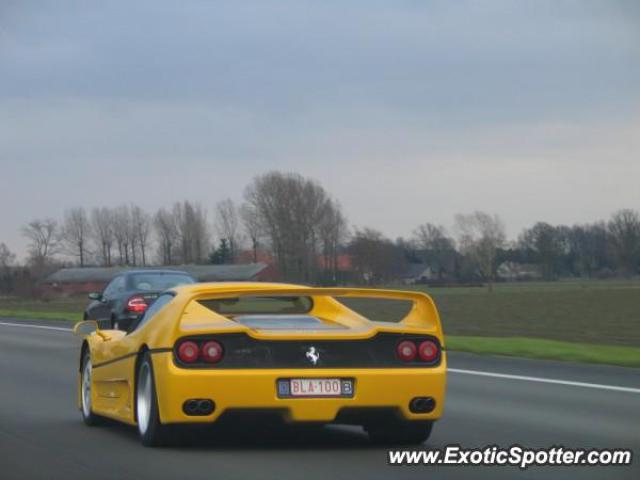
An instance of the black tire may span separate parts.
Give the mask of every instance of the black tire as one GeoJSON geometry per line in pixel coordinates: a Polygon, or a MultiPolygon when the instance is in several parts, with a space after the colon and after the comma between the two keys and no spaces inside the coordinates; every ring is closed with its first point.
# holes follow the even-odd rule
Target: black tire
{"type": "Polygon", "coordinates": [[[432,431],[434,422],[430,421],[390,421],[388,422],[376,423],[365,426],[370,439],[374,443],[384,445],[415,445],[424,443],[429,437],[432,431]]]}
{"type": "Polygon", "coordinates": [[[103,418],[93,413],[92,404],[93,403],[92,398],[93,385],[92,380],[92,368],[89,350],[87,349],[83,355],[81,366],[80,390],[81,404],[80,409],[83,421],[88,426],[95,426],[103,423],[103,418]]]}
{"type": "Polygon", "coordinates": [[[166,445],[168,438],[168,426],[161,424],[159,414],[151,356],[148,352],[145,352],[138,366],[136,374],[136,383],[135,410],[136,420],[139,436],[144,446],[151,447],[166,445]]]}
{"type": "Polygon", "coordinates": [[[114,330],[119,330],[120,328],[119,322],[116,318],[112,316],[110,322],[110,328],[114,330]]]}

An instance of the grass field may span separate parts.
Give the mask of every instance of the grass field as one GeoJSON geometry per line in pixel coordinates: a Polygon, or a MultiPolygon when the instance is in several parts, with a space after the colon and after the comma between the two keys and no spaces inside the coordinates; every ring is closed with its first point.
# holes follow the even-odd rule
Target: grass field
{"type": "MultiPolygon", "coordinates": [[[[591,281],[587,282],[565,282],[498,284],[492,293],[485,288],[427,288],[419,286],[404,287],[410,289],[425,291],[433,297],[439,309],[445,333],[449,335],[503,337],[529,337],[598,344],[619,345],[640,347],[640,282],[591,281]]],[[[350,305],[377,320],[392,321],[399,319],[407,309],[401,301],[369,306],[364,302],[349,300],[350,305]]]]}
{"type": "MultiPolygon", "coordinates": [[[[582,282],[563,282],[500,284],[490,293],[484,288],[426,288],[419,286],[403,288],[425,291],[433,297],[439,309],[449,348],[453,350],[604,363],[634,366],[640,366],[640,282],[608,281],[586,281],[582,282]]],[[[0,317],[62,319],[79,320],[87,300],[79,298],[45,302],[11,298],[0,298],[0,317]]],[[[407,303],[394,301],[372,302],[350,299],[344,303],[377,321],[397,321],[407,312],[407,303]]]]}

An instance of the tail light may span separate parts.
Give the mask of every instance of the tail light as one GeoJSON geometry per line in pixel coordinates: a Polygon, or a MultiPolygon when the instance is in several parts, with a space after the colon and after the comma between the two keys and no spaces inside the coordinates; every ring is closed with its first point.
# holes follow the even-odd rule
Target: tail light
{"type": "Polygon", "coordinates": [[[198,346],[195,342],[191,341],[185,341],[180,344],[177,350],[177,355],[180,360],[185,363],[194,363],[198,359],[200,351],[198,346]]]}
{"type": "Polygon", "coordinates": [[[137,313],[141,313],[145,312],[148,306],[144,297],[139,295],[137,295],[132,297],[127,301],[126,310],[129,312],[137,313]]]}
{"type": "Polygon", "coordinates": [[[417,353],[417,348],[414,342],[406,340],[399,343],[397,347],[397,355],[402,361],[407,362],[413,361],[416,357],[417,353]]]}
{"type": "Polygon", "coordinates": [[[208,363],[218,363],[222,359],[223,355],[223,349],[221,344],[215,341],[208,341],[203,344],[201,351],[201,356],[204,361],[208,363]]]}
{"type": "Polygon", "coordinates": [[[418,339],[414,340],[404,340],[397,344],[396,354],[398,358],[404,362],[412,362],[417,360],[419,362],[430,363],[434,362],[439,358],[440,352],[439,344],[433,340],[423,340],[418,339]]]}
{"type": "Polygon", "coordinates": [[[179,363],[202,367],[218,363],[224,358],[224,347],[220,342],[210,339],[184,339],[176,344],[174,351],[179,363]]]}
{"type": "Polygon", "coordinates": [[[434,361],[438,357],[439,351],[438,345],[434,342],[430,340],[426,340],[421,343],[418,347],[418,355],[421,360],[425,362],[430,362],[434,361]]]}

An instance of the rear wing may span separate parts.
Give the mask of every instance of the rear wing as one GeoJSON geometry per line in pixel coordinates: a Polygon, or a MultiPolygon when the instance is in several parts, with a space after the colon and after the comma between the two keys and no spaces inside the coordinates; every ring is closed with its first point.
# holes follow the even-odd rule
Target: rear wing
{"type": "Polygon", "coordinates": [[[399,323],[405,326],[430,330],[442,338],[442,330],[439,315],[435,305],[430,296],[421,292],[389,290],[384,289],[348,288],[281,287],[252,287],[232,289],[219,289],[203,288],[192,291],[191,298],[186,302],[197,301],[202,299],[231,298],[246,296],[253,297],[297,296],[305,296],[314,298],[321,297],[365,298],[409,301],[413,303],[409,312],[399,323]]]}

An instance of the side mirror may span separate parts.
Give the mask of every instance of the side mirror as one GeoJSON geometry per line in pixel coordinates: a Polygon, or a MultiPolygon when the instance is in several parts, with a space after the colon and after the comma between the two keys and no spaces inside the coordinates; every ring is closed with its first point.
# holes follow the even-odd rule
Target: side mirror
{"type": "Polygon", "coordinates": [[[98,331],[99,327],[97,321],[93,320],[84,320],[86,321],[81,321],[75,324],[73,331],[74,334],[80,336],[85,336],[98,331]]]}
{"type": "Polygon", "coordinates": [[[84,320],[86,321],[81,321],[75,324],[73,331],[74,335],[81,336],[83,337],[91,334],[95,332],[102,340],[106,341],[110,339],[109,335],[108,335],[100,330],[98,322],[94,320],[84,320]]]}
{"type": "Polygon", "coordinates": [[[102,295],[101,293],[93,292],[88,294],[88,298],[92,300],[101,301],[102,299],[102,295]]]}

